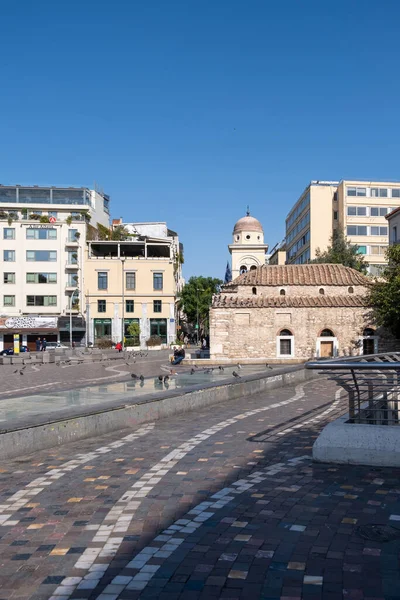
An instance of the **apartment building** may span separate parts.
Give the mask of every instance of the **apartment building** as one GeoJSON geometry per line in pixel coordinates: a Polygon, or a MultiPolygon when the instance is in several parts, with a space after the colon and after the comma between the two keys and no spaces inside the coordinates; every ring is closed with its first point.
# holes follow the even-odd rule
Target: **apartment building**
{"type": "Polygon", "coordinates": [[[388,214],[386,217],[388,223],[389,231],[389,244],[391,245],[400,243],[400,206],[399,206],[388,214]]]}
{"type": "Polygon", "coordinates": [[[85,188],[75,188],[0,186],[0,230],[2,267],[0,301],[0,349],[12,346],[14,335],[19,335],[20,343],[34,349],[37,336],[46,337],[47,341],[69,341],[70,312],[73,316],[73,340],[79,342],[85,338],[86,328],[83,311],[84,251],[86,244],[87,225],[91,222],[109,226],[109,197],[85,188]]]}
{"type": "Polygon", "coordinates": [[[388,225],[385,217],[399,205],[400,193],[400,183],[351,180],[343,180],[339,182],[323,181],[312,181],[291,210],[286,220],[287,264],[303,264],[315,258],[317,249],[326,250],[335,227],[341,227],[350,242],[359,246],[359,251],[370,265],[369,270],[371,274],[378,274],[385,262],[385,253],[388,243],[388,225]]]}
{"type": "Polygon", "coordinates": [[[135,236],[125,241],[91,241],[87,243],[85,266],[85,293],[88,340],[95,344],[105,339],[117,342],[123,339],[126,346],[146,346],[146,340],[153,336],[158,336],[165,345],[176,340],[176,296],[179,279],[177,275],[178,269],[174,242],[169,235],[165,238],[142,235],[137,232],[135,236]],[[140,325],[140,339],[130,339],[129,326],[133,321],[140,325]]]}

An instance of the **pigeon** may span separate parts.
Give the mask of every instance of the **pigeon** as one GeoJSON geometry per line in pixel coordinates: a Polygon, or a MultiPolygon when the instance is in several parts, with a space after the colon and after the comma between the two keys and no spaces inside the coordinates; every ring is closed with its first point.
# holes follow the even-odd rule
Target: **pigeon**
{"type": "Polygon", "coordinates": [[[143,382],[144,382],[144,378],[145,379],[142,373],[139,377],[140,381],[143,382]]]}
{"type": "Polygon", "coordinates": [[[19,371],[20,375],[23,375],[24,374],[22,370],[19,371]]]}
{"type": "Polygon", "coordinates": [[[267,362],[266,364],[266,368],[271,369],[273,369],[272,365],[271,367],[267,362]]]}
{"type": "Polygon", "coordinates": [[[193,367],[190,372],[192,376],[195,372],[195,370],[193,367]]]}
{"type": "Polygon", "coordinates": [[[221,365],[217,368],[222,372],[224,371],[224,369],[221,365]]]}
{"type": "Polygon", "coordinates": [[[169,378],[169,376],[167,375],[165,375],[164,380],[163,379],[164,383],[168,382],[169,378]]]}
{"type": "Polygon", "coordinates": [[[240,378],[240,375],[235,371],[233,371],[232,374],[235,378],[240,378]]]}
{"type": "Polygon", "coordinates": [[[136,374],[132,373],[131,374],[131,378],[133,379],[137,379],[138,378],[136,374]]]}
{"type": "Polygon", "coordinates": [[[158,379],[161,383],[163,381],[163,377],[164,376],[160,375],[159,374],[158,379]]]}
{"type": "Polygon", "coordinates": [[[242,367],[240,364],[237,364],[237,367],[239,370],[243,368],[242,367]]]}

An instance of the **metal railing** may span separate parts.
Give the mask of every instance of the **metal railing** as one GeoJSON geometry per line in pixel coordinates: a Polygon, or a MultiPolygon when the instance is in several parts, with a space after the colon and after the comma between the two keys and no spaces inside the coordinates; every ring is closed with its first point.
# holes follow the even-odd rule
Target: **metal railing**
{"type": "Polygon", "coordinates": [[[376,425],[400,425],[400,352],[378,354],[327,360],[313,361],[306,363],[306,368],[318,370],[347,391],[349,406],[349,422],[376,425]]]}

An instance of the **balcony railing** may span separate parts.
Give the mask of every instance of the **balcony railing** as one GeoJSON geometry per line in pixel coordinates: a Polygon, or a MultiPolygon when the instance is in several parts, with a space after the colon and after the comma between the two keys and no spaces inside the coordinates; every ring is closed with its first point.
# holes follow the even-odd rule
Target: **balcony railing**
{"type": "Polygon", "coordinates": [[[349,423],[356,423],[376,425],[400,425],[400,352],[393,352],[359,357],[327,360],[323,361],[313,361],[306,363],[305,368],[319,370],[324,375],[328,375],[329,379],[334,381],[348,393],[349,411],[349,423]]]}
{"type": "Polygon", "coordinates": [[[69,269],[78,269],[79,267],[78,261],[74,262],[67,261],[66,264],[66,268],[69,269]]]}

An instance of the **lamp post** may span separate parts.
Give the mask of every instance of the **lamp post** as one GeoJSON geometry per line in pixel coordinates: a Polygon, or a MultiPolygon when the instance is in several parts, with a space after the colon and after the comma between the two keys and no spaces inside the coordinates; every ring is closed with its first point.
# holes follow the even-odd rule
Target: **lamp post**
{"type": "Polygon", "coordinates": [[[79,293],[79,289],[77,287],[72,293],[70,297],[70,347],[72,350],[72,313],[73,299],[75,295],[75,294],[79,293]]]}
{"type": "Polygon", "coordinates": [[[196,309],[197,317],[196,315],[197,329],[197,345],[199,342],[199,291],[204,291],[200,288],[196,287],[196,291],[197,293],[196,298],[197,300],[196,305],[196,309]]]}
{"type": "Polygon", "coordinates": [[[125,305],[125,295],[124,268],[124,264],[126,257],[120,257],[121,263],[122,285],[122,316],[121,335],[121,339],[122,349],[125,350],[125,334],[124,327],[125,305]]]}

